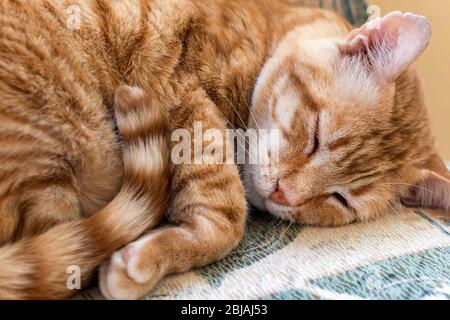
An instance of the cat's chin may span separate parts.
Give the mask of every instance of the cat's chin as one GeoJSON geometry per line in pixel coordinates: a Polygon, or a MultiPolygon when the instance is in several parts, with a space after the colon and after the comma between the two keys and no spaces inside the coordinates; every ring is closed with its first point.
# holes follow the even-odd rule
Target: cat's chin
{"type": "Polygon", "coordinates": [[[293,208],[279,205],[269,199],[265,201],[266,209],[268,212],[274,216],[283,220],[295,223],[296,221],[292,212],[293,208]]]}
{"type": "Polygon", "coordinates": [[[281,206],[276,204],[269,199],[265,199],[256,192],[248,193],[248,199],[250,204],[255,208],[259,210],[283,220],[295,223],[296,221],[291,211],[292,208],[281,206]]]}

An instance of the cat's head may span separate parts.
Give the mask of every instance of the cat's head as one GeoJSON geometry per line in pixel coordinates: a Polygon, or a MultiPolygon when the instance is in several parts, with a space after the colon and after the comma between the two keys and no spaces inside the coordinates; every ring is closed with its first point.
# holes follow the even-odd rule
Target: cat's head
{"type": "Polygon", "coordinates": [[[436,154],[419,80],[410,66],[424,51],[431,38],[431,22],[424,17],[396,12],[371,22],[351,32],[347,39],[305,37],[300,29],[288,35],[263,69],[255,89],[249,128],[279,130],[281,139],[267,148],[269,153],[278,150],[279,161],[268,165],[248,165],[244,173],[250,203],[283,219],[311,225],[338,225],[370,219],[386,212],[395,212],[401,204],[439,210],[448,214],[450,210],[450,176],[443,162],[436,154]]]}

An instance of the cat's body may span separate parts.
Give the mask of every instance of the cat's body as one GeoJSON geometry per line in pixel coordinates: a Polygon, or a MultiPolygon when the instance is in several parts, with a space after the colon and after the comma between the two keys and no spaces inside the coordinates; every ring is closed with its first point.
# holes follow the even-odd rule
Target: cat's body
{"type": "MultiPolygon", "coordinates": [[[[321,79],[332,79],[326,62],[317,58],[326,51],[311,52],[310,64],[296,61],[295,52],[286,47],[290,40],[340,39],[342,54],[354,55],[353,46],[343,47],[351,26],[333,12],[295,7],[276,0],[195,0],[113,1],[105,0],[51,1],[4,1],[0,4],[0,244],[28,238],[16,244],[0,249],[0,298],[60,298],[74,293],[65,287],[67,266],[80,266],[84,282],[89,280],[96,266],[113,252],[156,225],[169,205],[167,215],[172,226],[158,229],[113,256],[111,261],[104,264],[100,273],[101,290],[109,298],[136,298],[150,290],[163,275],[181,272],[218,260],[234,248],[244,233],[246,209],[244,188],[236,165],[181,165],[172,167],[170,202],[165,201],[168,167],[170,166],[163,143],[157,139],[165,130],[158,124],[162,120],[147,110],[159,109],[168,114],[168,133],[182,127],[192,132],[194,121],[201,121],[204,130],[214,128],[224,132],[228,128],[257,127],[267,123],[267,102],[273,90],[270,88],[281,75],[295,67],[313,84],[321,79]],[[125,143],[122,155],[119,138],[113,123],[113,94],[121,83],[140,87],[149,94],[146,97],[138,89],[124,89],[117,93],[117,122],[125,143]],[[69,30],[67,22],[76,19],[79,5],[79,29],[69,30]],[[137,206],[133,198],[144,199],[145,205],[137,206]],[[29,237],[52,229],[36,238],[29,237]]],[[[395,195],[405,195],[420,175],[411,169],[433,168],[443,176],[448,175],[435,151],[416,73],[405,67],[396,79],[396,91],[391,87],[380,90],[398,107],[391,118],[386,114],[380,121],[387,124],[371,131],[373,141],[386,140],[386,144],[370,145],[371,156],[347,158],[347,165],[367,174],[373,166],[380,166],[377,177],[389,175],[395,170],[399,177],[382,180],[392,186],[397,180],[405,184],[394,191],[375,190],[373,203],[358,206],[349,200],[342,200],[343,187],[324,193],[337,194],[341,205],[333,208],[319,202],[325,198],[312,192],[302,198],[278,187],[291,170],[282,168],[283,177],[269,177],[269,183],[246,176],[251,202],[279,216],[304,223],[338,225],[373,217],[375,205],[386,208],[394,201],[395,195]],[[318,206],[313,215],[289,210],[306,203],[318,206]],[[409,143],[396,152],[402,137],[417,147],[412,151],[409,143]],[[404,108],[411,108],[410,118],[404,119],[404,108]],[[363,168],[367,161],[380,161],[363,168]],[[392,130],[381,139],[383,130],[392,130]]],[[[449,209],[447,188],[441,197],[414,199],[421,189],[404,201],[417,206],[417,200],[426,207],[449,209]]],[[[288,152],[283,149],[281,160],[299,169],[309,163],[300,155],[296,161],[291,147],[288,152]]],[[[304,103],[312,104],[321,91],[305,88],[305,82],[296,83],[304,103]]],[[[308,126],[306,122],[291,130],[298,149],[309,148],[305,132],[295,132],[308,126]]],[[[373,189],[369,182],[351,190],[355,197],[373,189]]],[[[288,110],[280,117],[286,125],[295,118],[288,110]]],[[[367,85],[374,85],[372,77],[347,79],[365,81],[367,85]]],[[[342,176],[337,174],[320,177],[334,182],[342,176]]],[[[283,188],[295,190],[288,178],[283,188]]],[[[336,150],[348,141],[334,141],[336,150]]],[[[361,118],[361,129],[367,126],[367,118],[361,118]]],[[[358,170],[350,173],[354,181],[358,177],[358,170]]],[[[330,52],[339,52],[334,41],[330,52]]]]}
{"type": "MultiPolygon", "coordinates": [[[[149,7],[142,9],[137,1],[104,2],[100,1],[80,1],[78,17],[77,2],[51,1],[5,1],[2,5],[2,111],[25,115],[24,120],[33,126],[31,134],[37,138],[35,142],[52,158],[57,158],[55,165],[65,172],[70,166],[76,175],[83,215],[89,215],[97,211],[110,201],[120,189],[122,172],[120,148],[112,119],[113,92],[121,83],[133,84],[173,101],[183,94],[177,83],[185,80],[179,75],[188,74],[197,79],[235,127],[243,126],[234,109],[238,108],[242,118],[246,121],[254,82],[271,48],[295,23],[314,17],[316,13],[308,11],[294,17],[285,27],[275,26],[282,18],[276,14],[268,21],[268,13],[280,12],[280,3],[273,1],[245,4],[247,11],[240,12],[241,2],[226,6],[217,2],[203,2],[177,1],[141,2],[149,7]],[[80,29],[70,29],[71,20],[79,18],[80,29]],[[226,21],[231,14],[222,15],[223,7],[233,12],[233,21],[226,21]],[[226,35],[219,34],[231,26],[237,31],[226,35]],[[248,26],[258,26],[256,30],[249,30],[248,26]],[[58,139],[52,142],[46,135],[58,139]],[[45,131],[41,140],[40,131],[45,131]],[[233,107],[225,98],[233,102],[233,107]]],[[[11,236],[6,232],[0,232],[0,240],[4,242],[11,236]]],[[[4,123],[12,122],[5,113],[4,123]]],[[[179,124],[170,121],[174,128],[179,124]]]]}

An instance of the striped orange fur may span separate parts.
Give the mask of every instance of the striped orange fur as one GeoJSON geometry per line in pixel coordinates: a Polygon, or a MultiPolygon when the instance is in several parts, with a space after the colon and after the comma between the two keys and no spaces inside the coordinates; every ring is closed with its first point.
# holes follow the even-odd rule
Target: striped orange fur
{"type": "MultiPolygon", "coordinates": [[[[381,21],[381,30],[366,26],[352,31],[350,24],[333,12],[294,6],[283,0],[155,0],[123,1],[93,0],[4,0],[0,2],[0,224],[0,298],[64,298],[76,293],[66,288],[67,267],[80,266],[83,286],[91,282],[100,264],[99,282],[102,293],[109,299],[134,299],[150,291],[162,277],[212,263],[228,254],[237,245],[244,234],[248,199],[250,203],[279,217],[305,224],[332,226],[375,218],[379,213],[402,204],[449,212],[449,175],[435,149],[418,76],[410,66],[425,48],[431,34],[422,31],[429,27],[424,17],[395,15],[381,21]],[[237,164],[171,165],[167,139],[175,129],[184,128],[193,134],[195,122],[201,121],[203,130],[214,129],[224,134],[228,128],[279,128],[283,135],[278,175],[261,176],[258,165],[245,167],[242,183],[237,164]],[[171,224],[153,230],[165,214],[171,224]],[[400,48],[402,55],[389,54],[400,48]],[[399,37],[413,35],[406,41],[399,37]]],[[[213,147],[222,148],[225,141],[213,141],[213,147]]],[[[203,140],[203,148],[212,146],[203,140]]]]}
{"type": "MultiPolygon", "coordinates": [[[[35,237],[23,239],[14,244],[6,245],[0,249],[0,298],[17,299],[34,299],[63,298],[73,294],[67,284],[69,266],[77,266],[82,274],[83,285],[89,283],[97,266],[115,250],[135,239],[145,231],[155,227],[161,220],[167,206],[168,166],[168,153],[165,135],[165,121],[159,109],[152,107],[141,90],[124,87],[117,92],[116,103],[116,116],[123,140],[123,153],[124,165],[123,184],[118,194],[107,206],[88,218],[60,224],[35,237]],[[133,156],[139,152],[143,158],[141,162],[136,162],[133,156]],[[146,118],[145,124],[134,120],[146,118]],[[149,181],[158,181],[158,183],[149,183],[149,181]]],[[[63,210],[52,214],[64,214],[63,210]]],[[[43,197],[41,201],[49,201],[43,197]]]]}

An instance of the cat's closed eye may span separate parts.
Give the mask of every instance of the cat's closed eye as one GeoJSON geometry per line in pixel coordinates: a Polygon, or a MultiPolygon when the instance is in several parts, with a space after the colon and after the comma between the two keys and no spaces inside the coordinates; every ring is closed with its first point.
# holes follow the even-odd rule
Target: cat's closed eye
{"type": "Polygon", "coordinates": [[[343,206],[348,209],[350,209],[351,208],[349,203],[348,201],[342,194],[335,192],[330,197],[334,198],[336,200],[343,206]]]}
{"type": "Polygon", "coordinates": [[[320,136],[319,138],[320,130],[319,132],[320,126],[320,116],[317,116],[317,118],[315,124],[314,130],[312,131],[313,133],[312,138],[311,136],[312,141],[311,146],[311,150],[308,154],[309,159],[311,157],[312,157],[319,151],[320,147],[320,136]]]}

